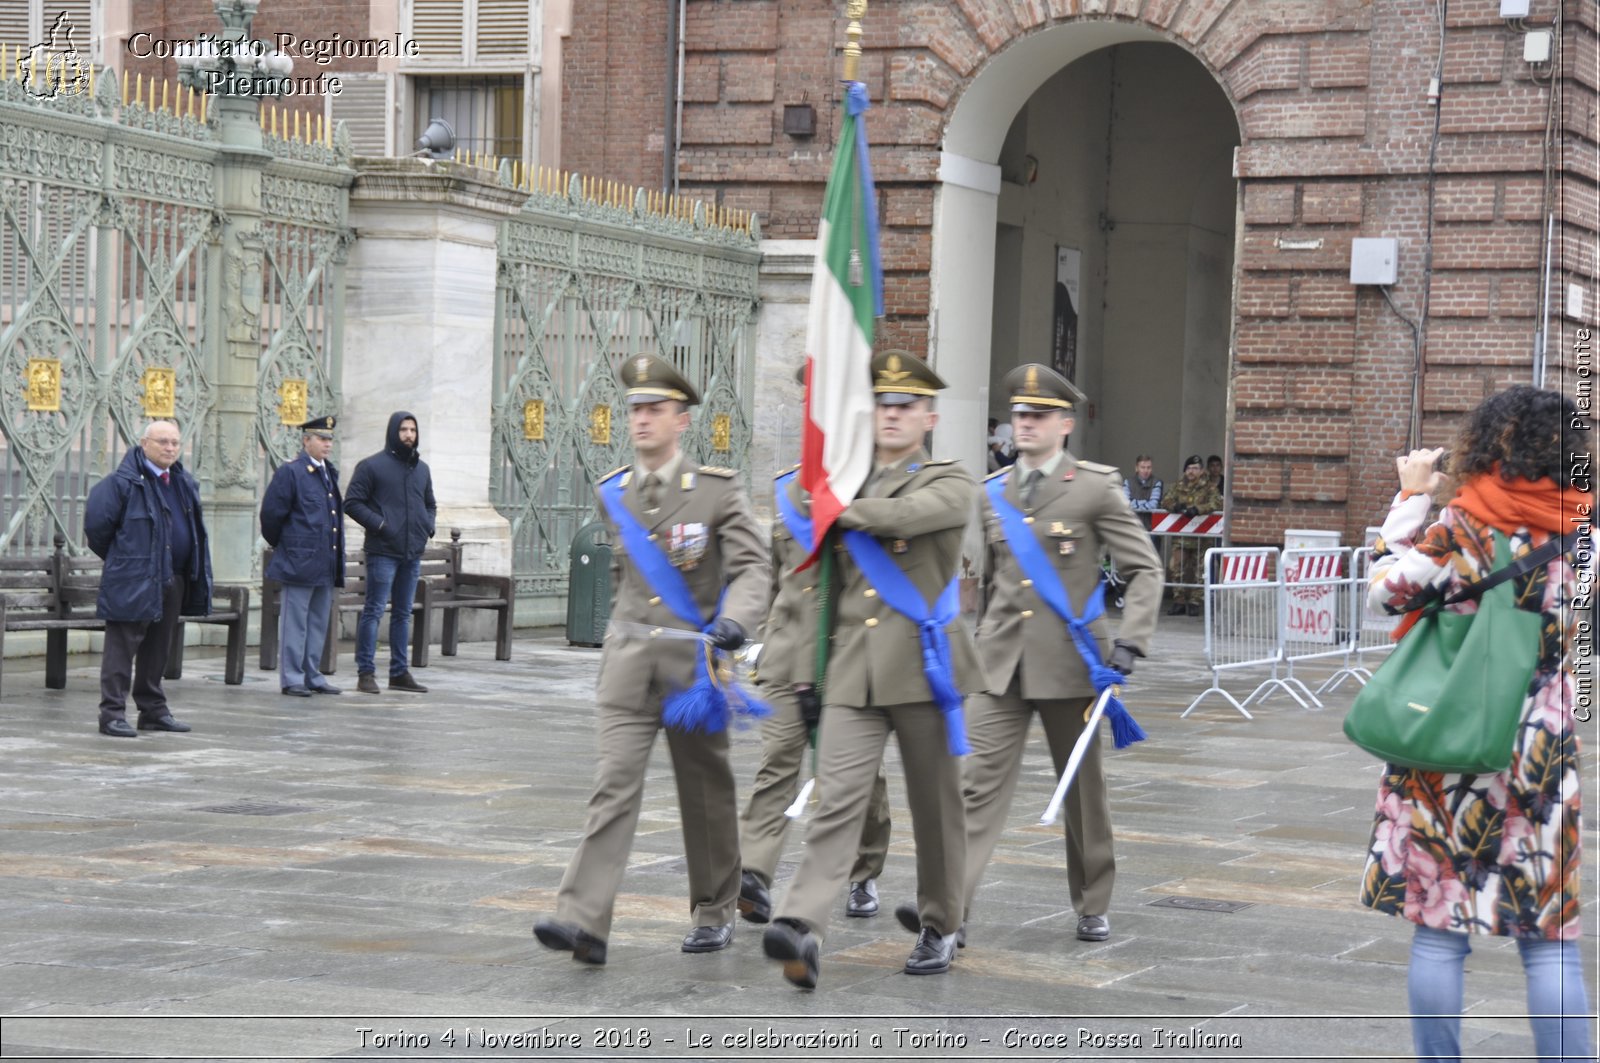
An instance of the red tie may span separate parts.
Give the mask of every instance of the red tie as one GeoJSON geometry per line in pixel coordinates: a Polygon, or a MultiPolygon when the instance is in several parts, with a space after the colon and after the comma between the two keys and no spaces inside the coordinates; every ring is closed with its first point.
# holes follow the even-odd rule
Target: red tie
{"type": "Polygon", "coordinates": [[[164,486],[169,483],[169,472],[165,471],[160,473],[160,479],[164,486]]]}

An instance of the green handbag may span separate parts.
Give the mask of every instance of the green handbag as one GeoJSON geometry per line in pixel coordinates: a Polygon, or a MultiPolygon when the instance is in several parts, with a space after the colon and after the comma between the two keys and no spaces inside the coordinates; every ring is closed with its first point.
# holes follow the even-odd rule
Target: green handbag
{"type": "Polygon", "coordinates": [[[1357,696],[1344,722],[1344,732],[1352,742],[1385,762],[1401,767],[1453,774],[1497,773],[1510,767],[1514,743],[1538,657],[1542,624],[1542,614],[1516,607],[1510,579],[1554,558],[1564,544],[1557,537],[1516,564],[1509,564],[1509,543],[1504,535],[1494,531],[1496,572],[1438,602],[1408,631],[1357,696]],[[1444,612],[1442,606],[1482,595],[1478,610],[1471,614],[1444,612]]]}

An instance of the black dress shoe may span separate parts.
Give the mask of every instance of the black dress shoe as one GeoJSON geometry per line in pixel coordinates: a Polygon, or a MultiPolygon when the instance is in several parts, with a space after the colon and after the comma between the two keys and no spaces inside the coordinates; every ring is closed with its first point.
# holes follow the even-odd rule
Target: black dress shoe
{"type": "Polygon", "coordinates": [[[753,871],[743,871],[741,879],[741,883],[737,906],[742,918],[753,923],[762,924],[769,922],[772,910],[771,892],[753,871]]]}
{"type": "Polygon", "coordinates": [[[851,883],[846,905],[846,917],[864,918],[877,915],[880,909],[878,893],[874,879],[869,879],[851,883]]]}
{"type": "MultiPolygon", "coordinates": [[[[921,923],[919,911],[914,903],[904,902],[896,907],[895,912],[897,920],[905,929],[914,934],[920,934],[923,928],[921,923]]],[[[968,942],[964,922],[958,929],[955,936],[957,947],[965,948],[968,942]]]]}
{"type": "Polygon", "coordinates": [[[956,935],[942,935],[931,927],[924,926],[919,935],[917,943],[907,960],[904,969],[909,975],[930,975],[947,972],[958,948],[956,935]]]}
{"type": "Polygon", "coordinates": [[[533,933],[540,943],[554,950],[572,952],[574,960],[593,965],[604,965],[606,961],[607,946],[605,941],[586,932],[574,925],[551,919],[540,919],[534,924],[533,933]]]}
{"type": "Polygon", "coordinates": [[[815,989],[819,976],[819,945],[816,936],[797,920],[778,918],[765,930],[763,937],[763,950],[769,958],[782,962],[784,979],[801,988],[815,989]]]}
{"type": "Polygon", "coordinates": [[[137,726],[139,730],[155,730],[171,732],[188,732],[192,730],[191,726],[178,720],[169,714],[151,718],[140,716],[137,726]]]}
{"type": "Polygon", "coordinates": [[[297,697],[308,698],[312,696],[312,692],[306,687],[302,685],[291,685],[282,687],[281,691],[283,695],[297,697]]]}
{"type": "Polygon", "coordinates": [[[115,719],[100,723],[99,728],[100,733],[113,737],[124,738],[137,738],[137,731],[124,719],[115,719]]]}
{"type": "Polygon", "coordinates": [[[342,688],[329,684],[325,684],[318,686],[310,687],[314,694],[323,695],[339,695],[343,693],[342,688]]]}
{"type": "Polygon", "coordinates": [[[1095,942],[1105,941],[1109,938],[1110,928],[1108,917],[1102,915],[1084,915],[1077,920],[1076,935],[1079,940],[1095,942]]]}
{"type": "Polygon", "coordinates": [[[734,927],[732,923],[715,926],[696,926],[682,941],[682,951],[689,953],[698,953],[719,951],[727,948],[733,936],[734,927]]]}

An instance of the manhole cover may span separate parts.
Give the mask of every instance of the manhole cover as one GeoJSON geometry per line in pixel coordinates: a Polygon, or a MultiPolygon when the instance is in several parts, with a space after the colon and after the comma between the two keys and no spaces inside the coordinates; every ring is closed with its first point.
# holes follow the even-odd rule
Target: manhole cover
{"type": "Polygon", "coordinates": [[[257,802],[239,802],[231,804],[198,807],[191,810],[213,813],[258,816],[273,816],[315,811],[311,807],[257,802]]]}
{"type": "Polygon", "coordinates": [[[1189,910],[1195,910],[1231,914],[1253,906],[1251,902],[1238,902],[1197,897],[1173,896],[1150,902],[1148,906],[1166,907],[1189,910]]]}

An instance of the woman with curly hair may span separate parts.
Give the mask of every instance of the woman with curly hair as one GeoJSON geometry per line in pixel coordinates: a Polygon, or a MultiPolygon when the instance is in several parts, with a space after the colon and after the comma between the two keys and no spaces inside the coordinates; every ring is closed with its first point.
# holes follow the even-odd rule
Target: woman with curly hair
{"type": "MultiPolygon", "coordinates": [[[[1576,623],[1574,555],[1565,554],[1510,581],[1518,607],[1542,614],[1538,664],[1525,699],[1510,768],[1496,775],[1451,775],[1386,765],[1379,784],[1376,818],[1360,895],[1363,905],[1416,923],[1407,978],[1414,1045],[1419,1058],[1458,1060],[1464,965],[1473,934],[1515,937],[1525,971],[1530,1019],[1539,1059],[1593,1059],[1579,944],[1580,772],[1569,649],[1576,623]]],[[[1556,392],[1519,385],[1490,398],[1469,416],[1451,455],[1449,480],[1434,468],[1442,449],[1419,449],[1397,459],[1400,486],[1377,542],[1369,604],[1392,613],[1412,609],[1400,631],[1415,623],[1419,607],[1495,571],[1495,532],[1508,538],[1513,558],[1525,556],[1552,536],[1587,528],[1593,518],[1590,476],[1591,440],[1573,402],[1556,392]],[[1426,523],[1436,493],[1450,498],[1433,524],[1426,523]]],[[[1446,608],[1465,613],[1477,609],[1476,598],[1446,608]]]]}

